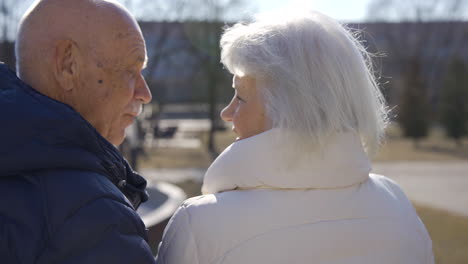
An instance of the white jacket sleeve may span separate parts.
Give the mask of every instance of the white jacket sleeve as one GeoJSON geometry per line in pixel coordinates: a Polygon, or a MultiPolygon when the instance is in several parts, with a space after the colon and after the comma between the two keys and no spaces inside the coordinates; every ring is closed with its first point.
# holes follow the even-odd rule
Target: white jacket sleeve
{"type": "Polygon", "coordinates": [[[156,261],[157,264],[198,264],[199,260],[198,256],[197,245],[190,226],[190,216],[183,204],[174,214],[168,224],[164,232],[162,240],[159,246],[158,255],[156,261]]]}

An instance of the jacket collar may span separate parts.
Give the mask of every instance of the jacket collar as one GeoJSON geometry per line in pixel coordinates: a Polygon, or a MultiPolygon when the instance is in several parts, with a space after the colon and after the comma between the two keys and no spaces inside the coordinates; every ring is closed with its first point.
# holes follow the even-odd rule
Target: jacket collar
{"type": "Polygon", "coordinates": [[[266,188],[275,189],[319,189],[342,188],[361,183],[368,179],[368,175],[371,170],[370,162],[363,148],[359,136],[352,133],[343,133],[330,140],[322,152],[306,151],[289,155],[284,150],[290,149],[287,142],[278,140],[279,130],[273,129],[251,137],[235,142],[225,149],[207,170],[202,189],[203,194],[215,193],[238,189],[266,188]]]}

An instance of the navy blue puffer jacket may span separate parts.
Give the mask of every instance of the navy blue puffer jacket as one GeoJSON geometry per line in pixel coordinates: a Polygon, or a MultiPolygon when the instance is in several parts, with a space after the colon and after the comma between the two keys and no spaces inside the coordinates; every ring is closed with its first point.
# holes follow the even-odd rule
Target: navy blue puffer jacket
{"type": "Polygon", "coordinates": [[[96,130],[75,111],[66,105],[49,98],[37,92],[17,78],[15,73],[2,64],[0,70],[0,263],[9,264],[100,263],[155,263],[148,244],[145,226],[135,211],[141,202],[147,201],[146,181],[132,170],[113,145],[100,136],[96,130]]]}

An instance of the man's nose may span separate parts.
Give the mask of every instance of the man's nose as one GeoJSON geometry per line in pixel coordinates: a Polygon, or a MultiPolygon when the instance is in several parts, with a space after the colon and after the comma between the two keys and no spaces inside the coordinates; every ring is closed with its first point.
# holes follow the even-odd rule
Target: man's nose
{"type": "Polygon", "coordinates": [[[139,79],[136,89],[135,94],[136,99],[141,100],[144,104],[148,104],[152,99],[152,95],[150,90],[143,76],[141,75],[140,81],[139,79]]]}

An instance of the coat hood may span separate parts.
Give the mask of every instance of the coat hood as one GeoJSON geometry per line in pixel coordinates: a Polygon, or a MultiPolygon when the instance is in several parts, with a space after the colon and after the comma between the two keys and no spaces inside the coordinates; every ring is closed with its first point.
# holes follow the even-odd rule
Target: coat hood
{"type": "Polygon", "coordinates": [[[115,147],[98,133],[93,126],[71,107],[48,97],[38,92],[23,82],[6,65],[0,64],[0,123],[2,127],[0,131],[0,177],[9,177],[32,172],[38,172],[48,170],[79,170],[95,172],[106,176],[123,192],[136,208],[148,198],[146,191],[146,181],[132,170],[128,164],[115,147]]]}
{"type": "Polygon", "coordinates": [[[330,140],[322,152],[312,152],[298,151],[291,156],[287,150],[291,148],[286,141],[278,140],[280,131],[275,128],[252,137],[237,141],[232,144],[224,151],[220,155],[207,170],[202,188],[202,192],[206,194],[238,189],[266,188],[277,189],[322,189],[343,188],[364,182],[368,179],[371,168],[370,162],[364,150],[359,136],[353,133],[343,133],[330,140]]]}

